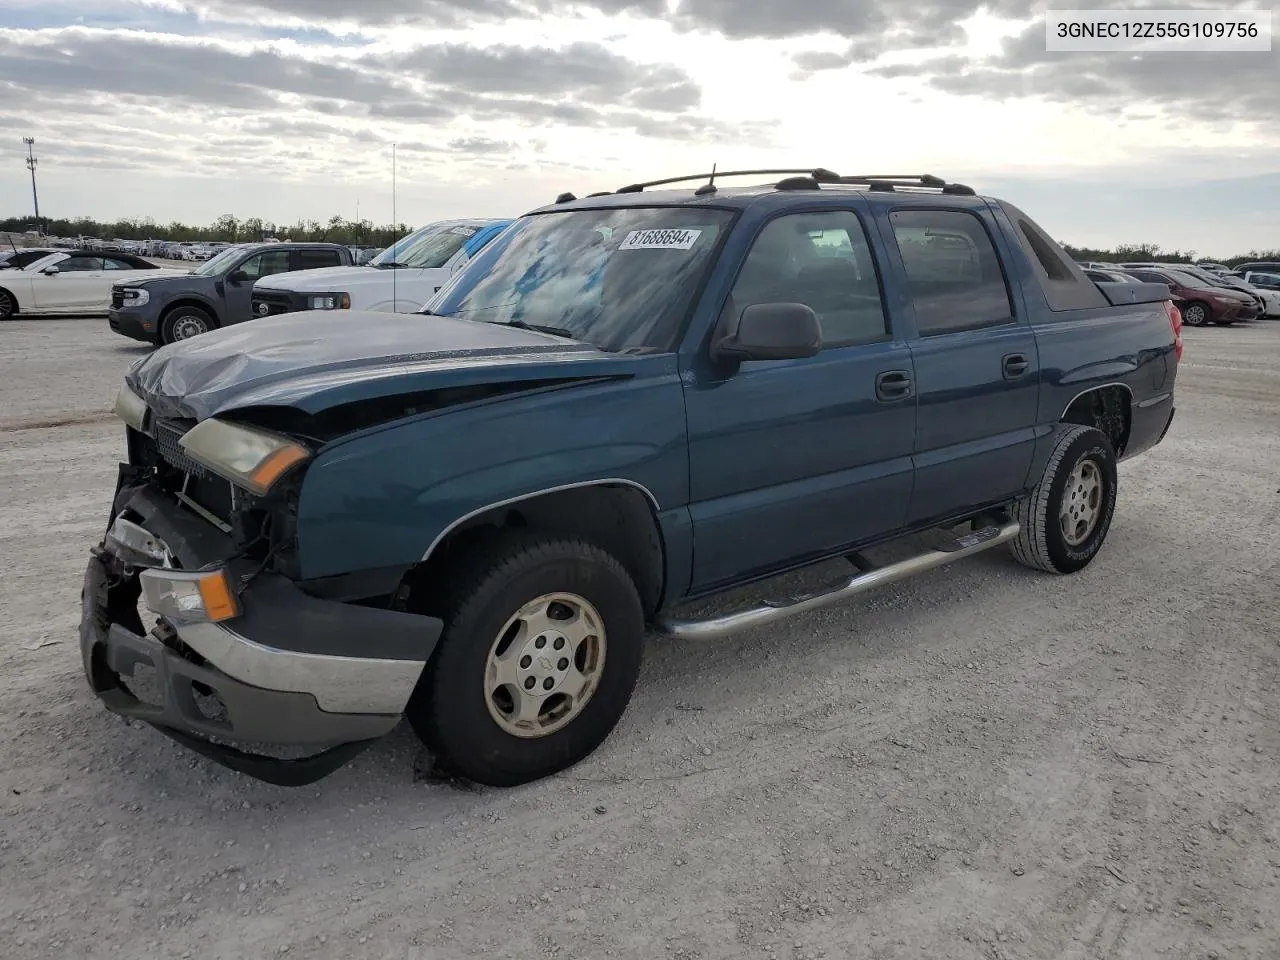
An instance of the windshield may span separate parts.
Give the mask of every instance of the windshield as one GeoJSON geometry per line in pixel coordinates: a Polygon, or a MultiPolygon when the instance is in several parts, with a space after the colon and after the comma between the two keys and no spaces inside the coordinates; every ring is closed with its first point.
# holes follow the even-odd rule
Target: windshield
{"type": "Polygon", "coordinates": [[[531,215],[516,221],[426,307],[427,312],[495,323],[544,328],[609,351],[671,349],[695,292],[712,259],[712,252],[734,216],[728,211],[696,207],[654,208],[570,211],[531,215]]]}
{"type": "Polygon", "coordinates": [[[1208,282],[1190,274],[1180,271],[1175,271],[1171,270],[1166,272],[1175,282],[1184,287],[1193,288],[1203,288],[1207,286],[1208,282]]]}
{"type": "Polygon", "coordinates": [[[464,243],[481,228],[476,224],[437,224],[422,229],[401,239],[370,261],[370,265],[377,267],[407,267],[427,269],[443,267],[454,256],[464,243]]]}
{"type": "Polygon", "coordinates": [[[216,255],[191,271],[194,275],[205,276],[214,276],[222,273],[243,253],[243,249],[239,247],[232,247],[221,251],[216,255]]]}

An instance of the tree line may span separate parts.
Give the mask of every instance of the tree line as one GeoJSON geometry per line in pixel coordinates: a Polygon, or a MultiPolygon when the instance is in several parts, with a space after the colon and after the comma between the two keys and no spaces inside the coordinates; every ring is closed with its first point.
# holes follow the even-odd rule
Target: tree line
{"type": "Polygon", "coordinates": [[[1200,253],[1194,250],[1163,250],[1159,245],[1150,243],[1134,244],[1121,244],[1113,249],[1103,249],[1073,246],[1059,241],[1073,259],[1080,262],[1094,261],[1111,263],[1156,261],[1174,263],[1190,263],[1205,261],[1222,264],[1233,267],[1251,261],[1280,261],[1280,248],[1261,250],[1251,250],[1246,253],[1227,257],[1216,257],[1200,253]]]}
{"type": "MultiPolygon", "coordinates": [[[[127,218],[114,221],[100,221],[87,217],[64,219],[42,219],[43,234],[58,237],[95,237],[99,239],[246,242],[272,237],[304,241],[323,241],[384,247],[413,230],[409,224],[375,225],[369,220],[353,221],[336,214],[324,222],[303,218],[288,226],[254,217],[239,219],[231,214],[224,214],[213,223],[203,226],[174,221],[162,225],[151,218],[127,218]]],[[[1205,255],[1193,250],[1165,250],[1153,243],[1121,244],[1113,249],[1079,247],[1064,243],[1063,247],[1077,261],[1113,262],[1142,261],[1192,262],[1207,260],[1232,266],[1254,260],[1280,260],[1280,249],[1258,250],[1222,258],[1205,255]]],[[[0,219],[0,233],[22,233],[34,228],[33,218],[20,216],[0,219]]]]}
{"type": "MultiPolygon", "coordinates": [[[[369,220],[354,221],[336,215],[323,222],[311,219],[301,219],[292,224],[281,224],[255,217],[241,219],[225,213],[210,225],[195,225],[177,221],[162,224],[151,218],[127,218],[111,221],[99,221],[90,217],[60,218],[41,218],[40,232],[48,236],[63,238],[90,237],[106,240],[140,240],[228,242],[251,242],[273,237],[298,241],[319,241],[384,247],[413,230],[411,224],[374,224],[369,220]]],[[[0,233],[23,233],[37,228],[31,216],[0,218],[0,233]]]]}

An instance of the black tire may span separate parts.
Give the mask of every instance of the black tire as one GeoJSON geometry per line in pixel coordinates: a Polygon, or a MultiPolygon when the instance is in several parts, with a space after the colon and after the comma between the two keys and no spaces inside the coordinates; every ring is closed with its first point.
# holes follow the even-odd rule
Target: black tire
{"type": "Polygon", "coordinates": [[[210,331],[218,326],[216,320],[206,311],[196,307],[182,306],[174,309],[165,315],[161,323],[160,336],[160,343],[165,345],[210,331]],[[187,333],[188,330],[199,331],[187,333]]]}
{"type": "Polygon", "coordinates": [[[16,299],[11,292],[3,288],[0,288],[0,322],[9,319],[16,315],[18,312],[16,299]]]}
{"type": "Polygon", "coordinates": [[[407,706],[406,718],[443,770],[485,785],[505,787],[533,781],[569,768],[593,752],[612,732],[628,705],[640,671],[644,638],[644,614],[637,590],[622,564],[599,547],[568,536],[517,530],[488,542],[474,555],[469,571],[454,579],[444,614],[445,630],[407,706]],[[558,593],[575,595],[591,604],[603,624],[603,655],[594,692],[583,699],[581,710],[561,728],[541,736],[521,736],[502,727],[491,711],[487,679],[490,653],[508,621],[526,604],[546,595],[558,593]]]}
{"type": "Polygon", "coordinates": [[[1031,495],[1015,504],[1014,515],[1022,527],[1018,537],[1011,542],[1013,556],[1025,566],[1048,572],[1067,574],[1079,571],[1090,563],[1104,542],[1113,518],[1117,494],[1117,458],[1111,443],[1104,433],[1093,427],[1063,424],[1058,429],[1054,446],[1041,479],[1031,495]],[[1071,543],[1064,531],[1061,516],[1065,499],[1070,507],[1068,484],[1076,470],[1082,463],[1091,465],[1100,486],[1093,525],[1078,543],[1071,543]]]}
{"type": "Polygon", "coordinates": [[[1181,311],[1184,322],[1191,326],[1209,326],[1213,321],[1213,315],[1209,305],[1201,301],[1191,301],[1181,311]]]}

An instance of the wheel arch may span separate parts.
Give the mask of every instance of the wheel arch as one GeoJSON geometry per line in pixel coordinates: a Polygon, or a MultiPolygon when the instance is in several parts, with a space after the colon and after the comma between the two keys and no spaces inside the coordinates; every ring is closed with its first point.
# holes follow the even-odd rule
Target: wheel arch
{"type": "Polygon", "coordinates": [[[1121,457],[1128,443],[1132,428],[1133,391],[1128,384],[1119,381],[1090,387],[1075,395],[1065,408],[1058,422],[1094,427],[1103,432],[1111,442],[1117,457],[1121,457]]]}
{"type": "Polygon", "coordinates": [[[432,587],[443,582],[465,553],[482,547],[486,537],[503,528],[522,527],[576,536],[609,552],[625,567],[635,584],[647,617],[653,614],[661,603],[666,575],[665,545],[658,517],[659,503],[651,491],[641,483],[619,478],[608,478],[568,484],[522,494],[473,509],[451,523],[435,537],[420,560],[407,571],[401,585],[401,598],[430,596],[432,587]]]}
{"type": "Polygon", "coordinates": [[[207,314],[215,327],[221,326],[221,319],[217,310],[211,303],[199,297],[192,295],[183,295],[168,303],[162,308],[159,317],[159,321],[162,325],[175,310],[185,307],[194,308],[207,314]]]}

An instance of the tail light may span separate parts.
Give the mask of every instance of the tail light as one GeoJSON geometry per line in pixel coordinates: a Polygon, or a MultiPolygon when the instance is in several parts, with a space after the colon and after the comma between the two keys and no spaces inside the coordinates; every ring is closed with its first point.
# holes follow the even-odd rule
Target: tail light
{"type": "Polygon", "coordinates": [[[1165,305],[1174,336],[1175,357],[1179,363],[1182,358],[1183,352],[1182,329],[1182,317],[1179,308],[1171,301],[1165,301],[1165,305]]]}

